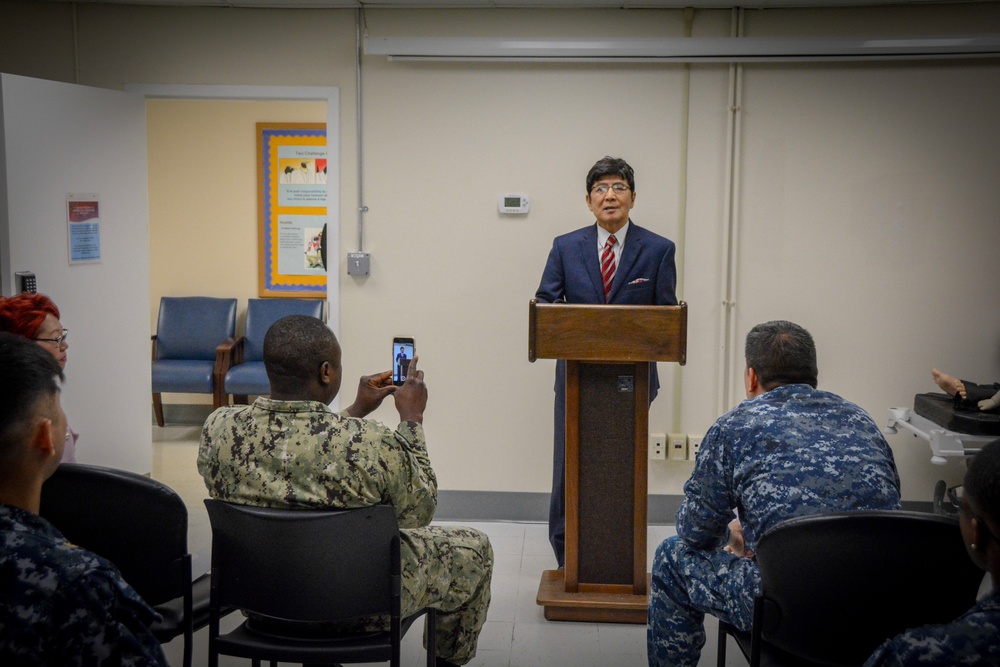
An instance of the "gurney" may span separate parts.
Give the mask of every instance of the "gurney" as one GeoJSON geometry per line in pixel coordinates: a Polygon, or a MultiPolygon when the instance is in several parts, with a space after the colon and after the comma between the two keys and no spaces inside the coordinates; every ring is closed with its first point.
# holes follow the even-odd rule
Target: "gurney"
{"type": "Polygon", "coordinates": [[[974,456],[987,443],[1000,439],[1000,415],[993,413],[972,412],[955,410],[952,400],[947,394],[916,394],[914,401],[914,408],[896,407],[888,409],[887,433],[896,433],[902,430],[928,442],[932,452],[931,463],[942,465],[951,457],[974,456]]]}

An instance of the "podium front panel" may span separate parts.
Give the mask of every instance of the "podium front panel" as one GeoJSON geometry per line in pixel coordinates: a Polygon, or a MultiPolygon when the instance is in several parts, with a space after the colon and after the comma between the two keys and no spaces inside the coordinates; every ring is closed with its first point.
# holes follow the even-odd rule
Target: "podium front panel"
{"type": "Polygon", "coordinates": [[[579,367],[580,378],[579,413],[579,507],[578,578],[579,583],[594,583],[632,585],[634,553],[633,532],[635,499],[634,495],[636,391],[640,382],[648,384],[648,375],[637,377],[637,364],[581,363],[579,367]]]}

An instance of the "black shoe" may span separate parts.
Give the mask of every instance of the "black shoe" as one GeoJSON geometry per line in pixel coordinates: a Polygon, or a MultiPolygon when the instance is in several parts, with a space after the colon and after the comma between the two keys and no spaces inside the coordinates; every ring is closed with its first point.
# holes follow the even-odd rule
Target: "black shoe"
{"type": "Polygon", "coordinates": [[[436,657],[436,667],[459,667],[456,664],[445,660],[439,657],[436,657]]]}

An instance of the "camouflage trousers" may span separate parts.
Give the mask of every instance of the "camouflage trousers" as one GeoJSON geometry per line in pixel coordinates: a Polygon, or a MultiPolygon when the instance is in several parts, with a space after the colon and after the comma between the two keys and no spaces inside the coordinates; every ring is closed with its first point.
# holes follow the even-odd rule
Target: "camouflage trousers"
{"type": "Polygon", "coordinates": [[[486,618],[491,596],[490,590],[493,565],[493,552],[488,537],[480,531],[464,527],[427,526],[422,528],[401,530],[402,614],[404,618],[428,607],[437,610],[436,655],[455,664],[464,665],[475,656],[478,638],[486,618]]]}
{"type": "Polygon", "coordinates": [[[647,651],[649,667],[694,667],[698,664],[702,647],[705,643],[704,616],[708,613],[745,631],[749,631],[752,624],[754,598],[760,589],[759,573],[753,560],[737,557],[723,551],[705,551],[692,548],[677,536],[664,541],[657,549],[653,565],[647,624],[647,651]]]}
{"type": "MultiPolygon", "coordinates": [[[[487,536],[476,528],[430,526],[421,528],[401,530],[401,615],[404,619],[425,608],[437,610],[436,656],[455,664],[463,665],[475,657],[478,638],[486,619],[491,593],[490,589],[493,565],[493,551],[487,536]]],[[[339,627],[351,630],[388,630],[388,617],[368,617],[339,627]]]]}

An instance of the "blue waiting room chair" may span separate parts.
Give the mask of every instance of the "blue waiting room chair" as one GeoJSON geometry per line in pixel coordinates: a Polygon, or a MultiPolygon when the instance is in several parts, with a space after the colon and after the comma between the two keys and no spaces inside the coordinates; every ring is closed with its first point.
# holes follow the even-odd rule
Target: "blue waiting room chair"
{"type": "Polygon", "coordinates": [[[152,339],[152,393],[154,410],[158,426],[164,426],[161,393],[212,393],[214,408],[221,406],[223,393],[215,381],[217,349],[223,342],[234,340],[237,300],[233,298],[189,297],[162,297],[160,304],[156,333],[152,339]]]}
{"type": "Polygon", "coordinates": [[[218,348],[216,368],[219,375],[216,380],[221,396],[217,406],[228,404],[228,396],[232,394],[234,403],[247,404],[249,395],[270,395],[270,388],[263,362],[263,345],[265,334],[274,322],[288,315],[303,315],[323,319],[323,299],[273,298],[248,300],[245,335],[218,348]]]}

